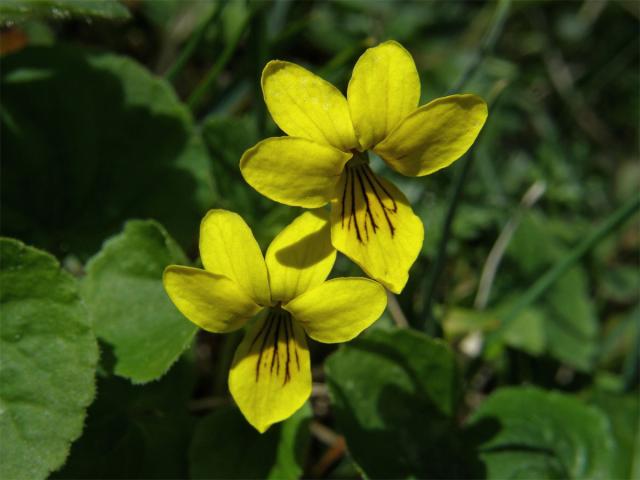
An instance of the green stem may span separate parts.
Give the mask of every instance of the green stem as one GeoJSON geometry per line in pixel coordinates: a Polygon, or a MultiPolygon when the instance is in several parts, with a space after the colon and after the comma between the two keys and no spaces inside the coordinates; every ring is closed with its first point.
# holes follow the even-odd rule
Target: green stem
{"type": "MultiPolygon", "coordinates": [[[[461,162],[449,199],[447,212],[441,229],[442,233],[433,266],[426,282],[422,306],[418,312],[418,327],[433,335],[436,331],[436,326],[433,317],[432,307],[436,288],[443,269],[446,257],[446,249],[451,233],[451,228],[464,187],[474,156],[468,153],[461,162]]],[[[474,60],[467,68],[451,91],[458,92],[473,75],[480,66],[485,57],[493,50],[503,28],[510,8],[511,0],[498,0],[495,14],[488,32],[479,51],[474,60]]]]}
{"type": "Polygon", "coordinates": [[[184,67],[192,56],[203,37],[209,25],[217,21],[224,7],[227,0],[222,0],[212,11],[209,16],[194,32],[173,65],[169,68],[165,74],[165,78],[169,81],[173,83],[184,67]]]}
{"type": "Polygon", "coordinates": [[[520,298],[503,319],[499,328],[488,337],[488,341],[505,329],[523,310],[536,301],[563,275],[571,268],[588,252],[606,236],[618,228],[640,208],[640,195],[633,197],[612,214],[596,229],[581,242],[566,256],[558,263],[552,267],[535,282],[520,298]]]}
{"type": "Polygon", "coordinates": [[[510,9],[511,0],[498,0],[494,17],[488,33],[487,33],[479,50],[448,94],[458,93],[466,84],[469,80],[476,72],[488,54],[492,52],[499,37],[502,31],[510,9]]]}
{"type": "Polygon", "coordinates": [[[352,45],[346,47],[329,60],[320,70],[318,73],[321,77],[326,77],[355,58],[357,56],[362,53],[363,48],[370,46],[366,40],[364,41],[357,42],[352,45]]]}
{"type": "Polygon", "coordinates": [[[264,137],[268,118],[265,104],[262,100],[261,79],[262,70],[268,61],[270,48],[266,17],[263,10],[252,19],[249,35],[249,44],[252,52],[248,55],[249,67],[253,79],[252,81],[255,99],[261,99],[255,103],[254,108],[257,128],[260,138],[264,137]]]}
{"type": "MultiPolygon", "coordinates": [[[[640,359],[640,326],[637,325],[635,329],[636,334],[631,349],[627,354],[624,362],[623,371],[623,390],[626,394],[632,392],[636,387],[639,381],[640,359]]],[[[640,318],[637,317],[633,320],[640,324],[640,318]]]]}
{"type": "Polygon", "coordinates": [[[252,15],[249,15],[245,20],[241,28],[238,29],[238,33],[226,44],[224,50],[195,89],[187,99],[187,103],[191,110],[195,111],[203,97],[206,93],[216,81],[218,77],[231,58],[243,36],[244,30],[252,15]]]}
{"type": "Polygon", "coordinates": [[[424,302],[418,318],[422,319],[422,327],[429,335],[436,335],[436,325],[433,318],[433,301],[440,276],[444,267],[446,256],[446,251],[450,236],[452,224],[456,214],[458,206],[462,197],[462,191],[472,163],[472,154],[467,154],[463,158],[449,196],[447,212],[441,229],[443,233],[438,244],[436,256],[426,283],[424,302]]]}

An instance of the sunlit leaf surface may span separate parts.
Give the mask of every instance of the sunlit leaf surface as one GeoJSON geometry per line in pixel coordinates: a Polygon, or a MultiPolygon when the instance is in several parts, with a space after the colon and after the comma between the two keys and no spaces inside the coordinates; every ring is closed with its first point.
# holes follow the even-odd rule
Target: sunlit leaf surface
{"type": "Polygon", "coordinates": [[[162,273],[167,264],[188,264],[181,249],[162,227],[154,221],[131,221],[126,224],[123,232],[106,241],[101,251],[88,262],[85,277],[82,282],[82,295],[91,314],[97,336],[112,347],[116,358],[115,373],[128,378],[137,383],[155,380],[165,372],[191,342],[197,328],[182,315],[169,300],[162,285],[162,273]]]}
{"type": "Polygon", "coordinates": [[[351,454],[358,465],[372,478],[441,477],[461,476],[469,471],[472,465],[456,462],[455,457],[463,453],[456,438],[455,414],[460,392],[460,383],[453,353],[445,344],[417,332],[405,330],[374,330],[342,348],[327,360],[326,371],[339,429],[344,434],[351,454]]]}
{"type": "Polygon", "coordinates": [[[468,432],[476,443],[486,470],[486,477],[492,479],[517,478],[533,478],[607,479],[612,476],[614,444],[608,420],[602,412],[569,395],[529,387],[500,389],[488,398],[473,415],[468,426],[468,432]]]}
{"type": "Polygon", "coordinates": [[[83,430],[86,408],[94,398],[94,374],[98,356],[97,344],[90,325],[89,316],[79,297],[76,280],[61,269],[57,261],[50,255],[11,239],[0,239],[0,310],[0,408],[0,479],[45,478],[50,471],[62,465],[67,455],[70,442],[78,438],[83,430]]]}

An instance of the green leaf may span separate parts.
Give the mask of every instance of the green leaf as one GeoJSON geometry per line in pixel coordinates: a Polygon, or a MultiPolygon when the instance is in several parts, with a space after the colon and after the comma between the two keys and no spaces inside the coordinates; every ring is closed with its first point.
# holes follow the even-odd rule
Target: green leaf
{"type": "Polygon", "coordinates": [[[455,218],[455,222],[452,227],[454,238],[467,241],[480,238],[502,221],[502,218],[499,210],[492,206],[473,204],[462,204],[455,218]]]}
{"type": "Polygon", "coordinates": [[[248,424],[236,407],[232,406],[221,407],[200,421],[196,428],[190,449],[190,470],[191,478],[218,478],[225,479],[240,478],[296,479],[302,476],[305,456],[309,440],[308,423],[311,417],[311,408],[306,404],[287,420],[270,428],[267,432],[261,434],[248,424]]]}
{"type": "Polygon", "coordinates": [[[598,351],[598,321],[593,303],[590,297],[586,273],[582,268],[575,267],[562,276],[549,291],[547,295],[548,308],[545,326],[549,349],[549,353],[557,359],[582,371],[590,371],[594,365],[598,351]]]}
{"type": "Polygon", "coordinates": [[[547,346],[547,338],[546,321],[544,313],[534,307],[525,310],[517,316],[514,320],[504,331],[504,338],[507,344],[511,346],[522,350],[533,355],[538,355],[542,354],[547,346]]]}
{"type": "Polygon", "coordinates": [[[30,47],[3,59],[0,84],[3,94],[3,103],[0,111],[3,140],[3,174],[0,180],[0,209],[3,233],[18,237],[60,255],[70,252],[86,257],[98,250],[103,239],[119,230],[128,218],[152,218],[160,221],[183,246],[190,246],[197,232],[201,216],[214,200],[206,150],[199,136],[194,133],[193,121],[189,112],[178,100],[171,87],[129,58],[70,47],[30,47]]]}
{"type": "Polygon", "coordinates": [[[596,406],[607,415],[611,424],[615,445],[612,464],[613,469],[611,474],[611,478],[638,478],[640,474],[640,431],[639,427],[640,415],[640,406],[637,394],[617,395],[600,391],[594,391],[590,397],[590,403],[596,406]]]}
{"type": "Polygon", "coordinates": [[[554,392],[549,392],[530,387],[502,388],[489,397],[472,416],[467,427],[468,440],[476,444],[486,468],[486,478],[492,479],[519,478],[546,478],[601,479],[611,478],[613,443],[607,418],[597,409],[587,406],[572,396],[554,392]]]}
{"type": "Polygon", "coordinates": [[[602,294],[605,298],[609,299],[615,302],[626,303],[633,303],[638,297],[638,291],[640,291],[640,272],[636,265],[625,265],[613,267],[607,265],[600,278],[602,294]]]}
{"type": "MultiPolygon", "coordinates": [[[[545,296],[509,326],[504,339],[508,345],[521,349],[533,354],[539,354],[544,350],[558,360],[582,371],[590,371],[595,363],[598,345],[598,321],[590,294],[586,273],[580,266],[573,268],[557,280],[545,296]]],[[[516,266],[522,285],[528,285],[548,268],[563,257],[565,250],[554,234],[549,226],[549,221],[540,215],[531,212],[524,217],[507,251],[507,256],[516,266]]],[[[512,293],[509,293],[509,300],[499,305],[496,310],[505,313],[510,312],[507,303],[513,302],[512,293]]],[[[513,292],[513,285],[519,283],[509,277],[508,291],[513,292]]]]}
{"type": "Polygon", "coordinates": [[[512,260],[523,275],[528,276],[532,276],[537,274],[560,256],[562,255],[562,250],[550,231],[547,224],[548,220],[541,215],[534,212],[530,212],[522,217],[520,224],[515,232],[507,250],[507,257],[512,260]]]}
{"type": "MultiPolygon", "coordinates": [[[[489,332],[495,330],[500,324],[500,317],[510,308],[511,304],[508,300],[501,305],[501,309],[487,310],[478,310],[455,307],[448,308],[446,314],[443,318],[442,323],[444,331],[448,340],[453,341],[473,332],[489,332]]],[[[535,355],[543,353],[546,347],[545,318],[543,312],[533,307],[522,312],[504,331],[504,340],[509,345],[535,355]]]]}
{"type": "Polygon", "coordinates": [[[70,445],[82,432],[86,408],[94,397],[94,376],[98,355],[95,337],[91,330],[88,315],[79,298],[75,279],[62,270],[53,256],[10,239],[0,239],[0,305],[2,313],[0,320],[0,435],[2,443],[0,450],[0,479],[45,478],[50,471],[60,466],[66,458],[70,445]]]}
{"type": "Polygon", "coordinates": [[[231,2],[222,12],[222,16],[223,36],[226,43],[232,43],[240,35],[241,35],[246,27],[247,22],[251,14],[250,8],[246,2],[231,2]]]}
{"type": "Polygon", "coordinates": [[[495,330],[499,324],[499,319],[494,312],[453,306],[447,309],[442,320],[442,325],[446,338],[451,342],[475,331],[486,331],[495,330]]]}
{"type": "Polygon", "coordinates": [[[127,20],[132,16],[123,4],[116,0],[4,0],[0,5],[0,16],[2,16],[2,23],[17,22],[34,19],[42,19],[63,20],[73,18],[92,18],[110,20],[127,20]]]}
{"type": "Polygon", "coordinates": [[[634,355],[638,339],[640,335],[640,302],[635,307],[625,314],[613,318],[608,324],[608,328],[601,342],[599,364],[604,366],[618,370],[620,364],[627,363],[625,359],[634,355]]]}
{"type": "Polygon", "coordinates": [[[188,463],[187,452],[193,428],[194,420],[188,412],[187,405],[195,383],[194,364],[182,359],[159,381],[139,386],[117,377],[99,378],[97,399],[88,411],[86,428],[81,438],[73,445],[68,461],[62,469],[54,474],[53,478],[64,479],[149,478],[187,478],[188,463]]]}
{"type": "Polygon", "coordinates": [[[333,407],[339,429],[345,436],[351,455],[368,476],[376,478],[434,477],[438,478],[463,476],[473,467],[471,461],[461,462],[463,453],[456,437],[455,413],[459,395],[460,385],[453,353],[446,344],[411,330],[373,330],[340,349],[326,361],[326,373],[333,407]]]}
{"type": "Polygon", "coordinates": [[[152,25],[155,30],[163,32],[163,36],[170,35],[174,36],[176,43],[185,41],[199,22],[207,18],[212,10],[218,6],[215,2],[195,2],[180,0],[165,0],[161,1],[147,1],[136,4],[136,12],[142,16],[152,25]],[[181,28],[176,28],[176,25],[181,25],[181,28]]]}
{"type": "Polygon", "coordinates": [[[191,342],[197,327],[180,314],[170,301],[162,285],[162,273],[167,264],[188,264],[187,260],[179,247],[161,226],[153,221],[131,221],[126,224],[123,232],[107,241],[100,252],[89,261],[86,268],[87,274],[82,283],[82,294],[93,318],[96,335],[114,348],[116,363],[114,372],[135,382],[145,382],[161,377],[191,342]]]}

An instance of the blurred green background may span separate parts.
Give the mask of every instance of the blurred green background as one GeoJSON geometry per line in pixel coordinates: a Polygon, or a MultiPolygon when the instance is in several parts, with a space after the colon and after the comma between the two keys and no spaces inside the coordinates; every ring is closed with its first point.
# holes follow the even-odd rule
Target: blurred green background
{"type": "MultiPolygon", "coordinates": [[[[72,276],[86,324],[100,341],[100,360],[76,375],[90,379],[97,367],[97,397],[89,380],[82,389],[89,399],[68,415],[77,426],[59,436],[46,411],[32,417],[19,402],[50,394],[59,404],[60,422],[68,421],[64,402],[78,393],[36,383],[29,392],[13,395],[36,366],[7,352],[0,399],[15,407],[14,428],[0,418],[0,427],[22,431],[21,440],[0,455],[3,478],[42,477],[64,465],[55,478],[407,478],[639,478],[638,393],[640,346],[640,221],[639,217],[640,5],[637,1],[306,1],[5,1],[1,3],[1,128],[0,233],[52,254],[72,276]],[[244,150],[279,131],[265,109],[259,86],[260,71],[269,59],[285,59],[303,65],[345,91],[351,69],[363,50],[387,39],[396,39],[413,54],[422,82],[421,104],[450,93],[476,93],[489,102],[489,120],[472,150],[451,167],[425,178],[405,178],[387,169],[377,157],[372,162],[406,194],[426,228],[425,244],[401,296],[391,298],[387,313],[360,339],[340,349],[312,343],[314,390],[310,403],[289,420],[260,437],[234,409],[225,385],[230,359],[241,335],[217,336],[196,331],[167,301],[159,279],[165,264],[196,262],[199,220],[209,208],[225,208],[243,215],[263,248],[300,210],[271,202],[244,184],[237,164],[244,150]],[[21,468],[35,454],[39,461],[21,468]]],[[[15,244],[3,252],[3,337],[6,353],[15,328],[28,337],[30,328],[14,322],[12,301],[33,302],[34,286],[58,266],[36,249],[18,261],[15,244]],[[24,273],[8,272],[15,262],[24,273]]],[[[339,256],[333,276],[362,274],[348,259],[339,256]]],[[[24,350],[40,365],[53,361],[37,342],[24,350]]],[[[55,323],[45,341],[77,342],[55,323]]],[[[75,363],[63,344],[60,360],[75,363]]]]}

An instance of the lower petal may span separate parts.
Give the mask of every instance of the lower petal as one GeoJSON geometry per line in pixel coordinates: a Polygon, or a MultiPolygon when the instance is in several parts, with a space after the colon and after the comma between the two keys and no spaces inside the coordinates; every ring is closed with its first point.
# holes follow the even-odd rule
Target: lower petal
{"type": "Polygon", "coordinates": [[[328,281],[302,294],[284,306],[305,329],[308,335],[315,340],[325,343],[332,343],[345,342],[354,338],[378,319],[386,307],[387,297],[384,288],[377,282],[364,278],[337,278],[328,281]]]}
{"type": "Polygon", "coordinates": [[[424,236],[424,230],[422,222],[413,212],[407,199],[393,184],[374,174],[366,164],[347,167],[338,186],[337,194],[332,202],[331,223],[331,233],[333,246],[359,265],[367,275],[381,283],[394,293],[400,293],[407,282],[409,269],[415,261],[421,249],[424,236]]]}
{"type": "Polygon", "coordinates": [[[265,431],[273,424],[289,417],[302,406],[311,394],[311,377],[310,358],[303,329],[294,321],[288,312],[276,307],[259,319],[248,331],[236,351],[229,377],[229,387],[232,395],[246,419],[252,425],[261,433],[265,431]]]}

